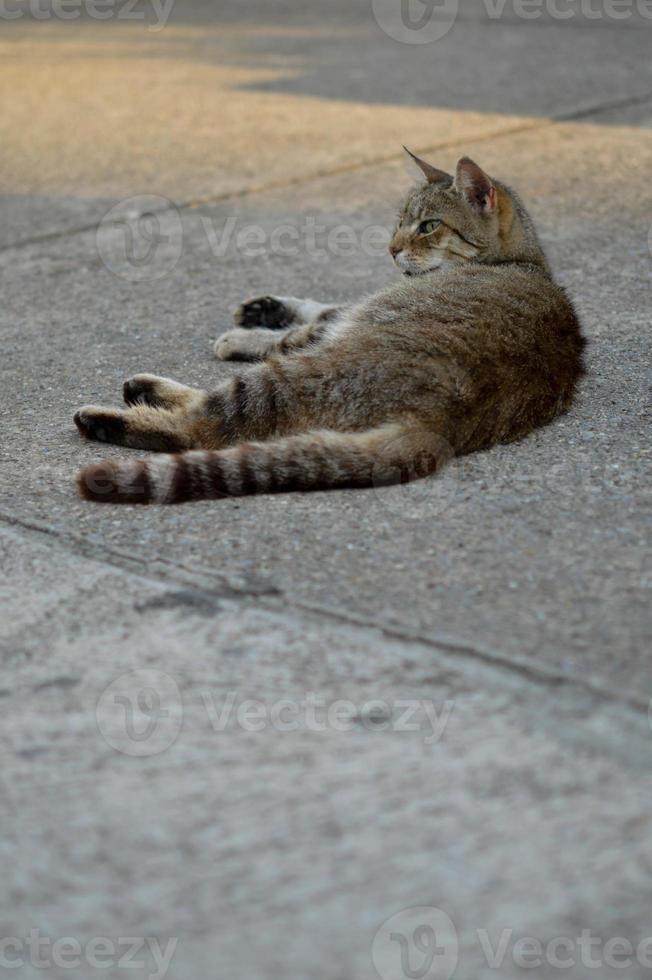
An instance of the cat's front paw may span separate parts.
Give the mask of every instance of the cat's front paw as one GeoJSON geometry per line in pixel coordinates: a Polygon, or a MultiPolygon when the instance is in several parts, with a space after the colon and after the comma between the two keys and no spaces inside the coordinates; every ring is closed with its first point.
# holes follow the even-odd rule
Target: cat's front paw
{"type": "Polygon", "coordinates": [[[75,425],[82,436],[88,440],[120,444],[124,436],[126,428],[125,421],[120,411],[93,406],[85,406],[76,412],[74,416],[75,425]]]}
{"type": "Polygon", "coordinates": [[[129,406],[142,405],[147,405],[154,408],[173,409],[187,406],[196,394],[195,390],[170,379],[149,374],[139,374],[125,381],[123,385],[123,395],[125,403],[129,406]]]}
{"type": "Polygon", "coordinates": [[[159,379],[152,375],[142,374],[128,379],[123,383],[123,397],[126,404],[132,406],[139,404],[144,404],[153,406],[157,406],[159,402],[157,387],[159,379]]]}
{"type": "Polygon", "coordinates": [[[260,360],[264,355],[260,342],[257,336],[242,329],[236,329],[226,333],[219,338],[214,345],[214,354],[217,359],[224,361],[253,361],[260,360]]]}
{"type": "Polygon", "coordinates": [[[295,312],[284,300],[271,296],[264,296],[243,302],[234,312],[234,321],[236,325],[242,328],[262,327],[268,329],[282,329],[291,326],[295,318],[295,312]]]}

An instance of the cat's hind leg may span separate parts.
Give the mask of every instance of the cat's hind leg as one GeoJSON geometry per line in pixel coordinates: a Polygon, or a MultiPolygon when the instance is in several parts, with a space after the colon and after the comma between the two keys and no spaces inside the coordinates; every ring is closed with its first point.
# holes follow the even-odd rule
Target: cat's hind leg
{"type": "Polygon", "coordinates": [[[237,327],[246,328],[284,329],[309,323],[322,318],[325,322],[337,316],[341,309],[332,304],[323,304],[312,300],[293,297],[263,296],[243,302],[234,312],[234,321],[237,327]]]}
{"type": "Polygon", "coordinates": [[[280,368],[273,370],[267,365],[260,365],[241,375],[228,379],[211,393],[193,389],[150,375],[139,375],[127,382],[125,395],[129,401],[138,400],[122,409],[100,406],[86,406],[75,412],[74,421],[81,435],[89,440],[160,452],[177,452],[194,448],[217,449],[245,438],[268,438],[281,425],[291,424],[287,382],[280,368]],[[168,408],[142,403],[143,390],[153,400],[178,398],[176,406],[168,408]]]}
{"type": "Polygon", "coordinates": [[[441,453],[439,440],[427,431],[397,421],[363,432],[312,431],[267,442],[245,443],[218,452],[202,451],[132,460],[105,461],[88,467],[79,474],[77,482],[80,495],[88,500],[116,503],[170,503],[262,493],[372,487],[381,487],[425,477],[435,472],[449,458],[441,453]]]}
{"type": "Polygon", "coordinates": [[[88,440],[159,452],[176,452],[192,448],[194,441],[189,415],[181,409],[174,410],[158,408],[138,403],[124,410],[98,406],[86,406],[75,412],[74,421],[80,434],[88,440]]]}

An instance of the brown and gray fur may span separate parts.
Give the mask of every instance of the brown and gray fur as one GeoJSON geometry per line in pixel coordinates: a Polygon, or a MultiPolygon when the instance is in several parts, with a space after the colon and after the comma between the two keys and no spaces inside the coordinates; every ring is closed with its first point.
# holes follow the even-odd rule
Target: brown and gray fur
{"type": "Polygon", "coordinates": [[[89,439],[157,452],[152,457],[92,464],[78,475],[79,493],[88,500],[125,503],[166,503],[258,493],[383,485],[428,476],[451,457],[521,438],[569,409],[582,371],[583,337],[571,303],[552,277],[531,221],[517,195],[466,158],[459,161],[454,178],[413,156],[422,179],[406,198],[389,250],[404,277],[400,283],[348,309],[291,298],[263,297],[244,304],[235,312],[237,327],[216,341],[218,359],[257,361],[208,393],[150,375],[138,375],[124,384],[125,409],[84,407],[74,415],[78,430],[89,439]]]}

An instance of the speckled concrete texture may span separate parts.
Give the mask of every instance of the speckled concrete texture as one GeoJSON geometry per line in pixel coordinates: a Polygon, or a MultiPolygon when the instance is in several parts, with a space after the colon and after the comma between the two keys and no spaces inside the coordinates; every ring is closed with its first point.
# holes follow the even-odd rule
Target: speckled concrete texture
{"type": "Polygon", "coordinates": [[[563,21],[542,1],[539,18],[522,17],[520,3],[458,3],[451,28],[433,44],[405,44],[381,31],[382,2],[176,2],[164,28],[153,31],[154,6],[137,7],[149,20],[35,18],[29,4],[14,4],[23,16],[0,22],[0,250],[2,373],[0,512],[0,730],[1,974],[69,976],[340,980],[438,980],[560,975],[577,977],[650,976],[651,814],[650,516],[651,20],[642,1],[621,19],[586,3],[556,4],[574,13],[563,21]],[[552,265],[578,306],[589,341],[587,376],[573,411],[526,441],[458,460],[434,481],[370,491],[252,498],[163,509],[94,507],[75,498],[73,474],[107,450],[78,441],[71,414],[81,403],[118,401],[122,379],[146,370],[205,387],[234,370],[211,359],[212,344],[243,297],[269,291],[346,302],[386,284],[394,274],[382,241],[409,181],[399,151],[403,142],[448,169],[465,153],[518,189],[536,217],[552,265]],[[126,937],[139,937],[138,971],[129,970],[126,937]],[[40,967],[26,945],[32,929],[43,939],[40,967]],[[167,240],[147,252],[151,229],[167,240]]]}

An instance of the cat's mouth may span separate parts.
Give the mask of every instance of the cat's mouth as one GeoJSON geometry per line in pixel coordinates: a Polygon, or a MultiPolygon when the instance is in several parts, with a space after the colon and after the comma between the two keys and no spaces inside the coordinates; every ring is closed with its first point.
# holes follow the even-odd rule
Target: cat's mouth
{"type": "Polygon", "coordinates": [[[434,264],[428,267],[422,268],[412,262],[409,263],[404,259],[405,264],[402,262],[396,262],[396,264],[402,274],[407,277],[420,277],[436,271],[446,264],[443,259],[437,259],[434,264]]]}
{"type": "Polygon", "coordinates": [[[421,277],[430,273],[437,271],[440,267],[439,265],[427,269],[419,270],[403,270],[403,275],[410,278],[415,277],[421,277]]]}

